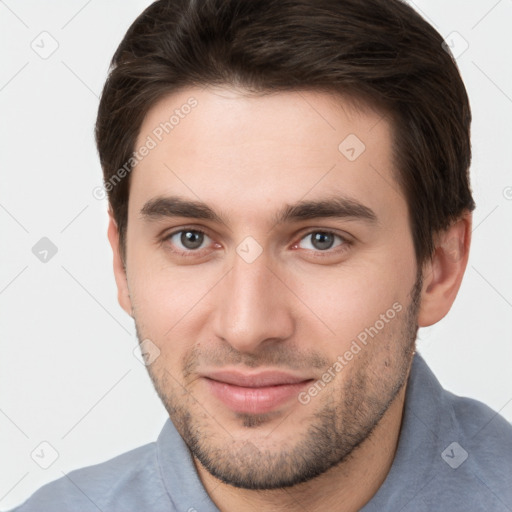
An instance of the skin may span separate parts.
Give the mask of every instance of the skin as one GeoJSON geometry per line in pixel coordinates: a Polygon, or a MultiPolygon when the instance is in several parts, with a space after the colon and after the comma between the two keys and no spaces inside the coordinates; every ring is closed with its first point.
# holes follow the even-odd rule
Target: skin
{"type": "Polygon", "coordinates": [[[140,341],[148,339],[160,352],[147,370],[174,424],[192,451],[197,471],[209,495],[221,511],[284,510],[359,510],[377,492],[392,464],[400,429],[406,386],[418,327],[434,324],[446,315],[455,299],[467,264],[472,218],[468,212],[437,238],[433,259],[418,270],[408,219],[407,204],[394,178],[391,126],[382,114],[322,92],[301,91],[252,96],[240,89],[188,88],[162,99],[149,111],[141,127],[136,147],[140,147],[155,128],[193,95],[198,104],[131,172],[125,263],[120,256],[118,230],[111,214],[108,233],[114,254],[114,269],[121,307],[134,318],[140,341]],[[247,373],[267,369],[282,370],[317,381],[351,346],[351,342],[396,304],[402,307],[307,405],[293,399],[266,414],[236,413],[210,394],[201,373],[214,369],[236,369],[247,373]],[[344,196],[371,208],[378,220],[321,217],[277,224],[274,217],[285,205],[344,196]],[[147,202],[169,196],[206,203],[223,221],[141,214],[147,202]],[[365,152],[350,162],[337,147],[351,133],[365,143],[365,152]],[[202,230],[207,236],[195,235],[199,249],[184,244],[181,230],[202,230]],[[240,256],[236,247],[251,236],[250,255],[262,251],[252,262],[240,256]],[[312,235],[333,231],[332,248],[316,243],[312,235]]]}

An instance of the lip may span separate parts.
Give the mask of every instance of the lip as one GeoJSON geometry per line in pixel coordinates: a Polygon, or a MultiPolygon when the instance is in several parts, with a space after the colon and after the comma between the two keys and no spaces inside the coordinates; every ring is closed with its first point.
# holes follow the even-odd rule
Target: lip
{"type": "Polygon", "coordinates": [[[310,377],[296,376],[285,372],[275,371],[266,371],[250,374],[245,374],[240,372],[230,371],[219,371],[202,374],[202,376],[216,381],[237,386],[252,388],[256,388],[289,384],[296,384],[311,379],[310,377]]]}
{"type": "Polygon", "coordinates": [[[313,379],[300,376],[295,376],[284,372],[268,371],[255,374],[245,374],[229,371],[219,371],[202,376],[210,392],[223,403],[235,412],[259,414],[269,412],[284,404],[292,398],[297,396],[303,388],[309,384],[313,379]]]}

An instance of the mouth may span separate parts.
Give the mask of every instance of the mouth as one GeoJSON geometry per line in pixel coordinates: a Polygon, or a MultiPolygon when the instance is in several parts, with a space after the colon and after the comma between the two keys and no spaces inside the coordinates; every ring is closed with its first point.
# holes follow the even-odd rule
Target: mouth
{"type": "Polygon", "coordinates": [[[207,374],[202,377],[210,393],[234,412],[258,414],[262,414],[273,410],[295,398],[306,387],[315,379],[279,372],[264,372],[256,374],[244,374],[236,372],[228,372],[224,371],[207,374]]]}

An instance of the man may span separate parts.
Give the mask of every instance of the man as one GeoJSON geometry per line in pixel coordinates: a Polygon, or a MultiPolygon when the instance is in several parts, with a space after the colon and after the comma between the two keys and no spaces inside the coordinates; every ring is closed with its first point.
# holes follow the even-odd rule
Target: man
{"type": "Polygon", "coordinates": [[[114,252],[114,269],[121,306],[133,317],[149,374],[170,417],[157,441],[93,467],[81,469],[40,489],[17,511],[243,511],[326,510],[353,511],[512,510],[512,427],[483,404],[445,392],[415,349],[417,329],[441,321],[453,304],[468,262],[473,204],[469,183],[471,109],[459,73],[439,34],[408,6],[397,0],[161,0],[151,5],[132,25],[114,56],[98,111],[96,138],[110,204],[109,238],[114,252]]]}

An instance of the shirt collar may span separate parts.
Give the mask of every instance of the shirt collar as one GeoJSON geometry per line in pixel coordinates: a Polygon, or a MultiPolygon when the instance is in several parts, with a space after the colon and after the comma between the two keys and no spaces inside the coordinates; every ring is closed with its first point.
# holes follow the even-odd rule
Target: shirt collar
{"type": "Polygon", "coordinates": [[[440,473],[446,464],[441,457],[441,452],[456,436],[456,421],[446,392],[421,356],[415,353],[408,381],[399,439],[393,462],[387,477],[373,498],[362,508],[360,512],[378,512],[388,509],[390,503],[400,505],[400,510],[410,504],[440,473]]]}
{"type": "MultiPolygon", "coordinates": [[[[360,512],[375,512],[385,510],[387,504],[397,502],[408,504],[432,478],[434,464],[439,464],[443,444],[450,436],[439,437],[439,431],[452,432],[454,428],[454,417],[446,413],[445,400],[445,392],[438,381],[421,356],[415,353],[408,381],[400,435],[396,453],[390,470],[384,482],[372,499],[360,512]],[[405,468],[415,468],[410,472],[405,468]]],[[[203,512],[219,512],[207,493],[197,473],[191,453],[172,422],[168,418],[159,436],[157,443],[157,454],[161,472],[161,476],[171,501],[178,512],[187,512],[194,509],[203,512]]]]}

